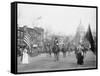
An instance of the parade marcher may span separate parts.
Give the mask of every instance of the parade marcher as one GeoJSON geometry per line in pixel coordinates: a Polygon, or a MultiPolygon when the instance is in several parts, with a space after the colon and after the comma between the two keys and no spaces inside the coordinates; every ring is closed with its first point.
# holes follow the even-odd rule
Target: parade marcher
{"type": "Polygon", "coordinates": [[[82,49],[83,49],[80,43],[79,46],[77,48],[78,52],[77,50],[76,56],[77,60],[77,64],[81,65],[84,64],[84,57],[82,49]]]}
{"type": "MultiPolygon", "coordinates": [[[[59,49],[59,45],[58,38],[55,38],[54,42],[54,46],[58,49],[59,49]]],[[[54,50],[58,53],[59,53],[59,50],[54,50]]]]}
{"type": "Polygon", "coordinates": [[[54,43],[54,45],[58,45],[58,40],[59,39],[55,38],[54,43]]]}
{"type": "Polygon", "coordinates": [[[66,56],[66,51],[65,46],[66,45],[62,44],[62,49],[61,50],[63,54],[64,59],[66,56]]]}
{"type": "Polygon", "coordinates": [[[59,45],[58,38],[55,38],[54,43],[53,50],[52,50],[54,54],[56,60],[54,61],[58,61],[59,59],[59,50],[60,52],[59,45]]]}
{"type": "Polygon", "coordinates": [[[27,47],[26,45],[24,49],[23,52],[23,58],[22,56],[23,60],[22,58],[22,64],[28,64],[29,63],[28,52],[27,48],[26,47],[27,47]]]}
{"type": "Polygon", "coordinates": [[[21,56],[21,63],[22,61],[23,57],[23,53],[22,50],[24,49],[20,48],[21,56]]]}
{"type": "Polygon", "coordinates": [[[51,46],[49,42],[47,44],[47,51],[51,57],[51,46]]]}

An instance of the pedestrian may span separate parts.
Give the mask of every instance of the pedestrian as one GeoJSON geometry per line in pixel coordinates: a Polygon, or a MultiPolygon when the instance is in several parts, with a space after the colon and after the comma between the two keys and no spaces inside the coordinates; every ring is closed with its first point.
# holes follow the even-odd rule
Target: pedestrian
{"type": "Polygon", "coordinates": [[[25,46],[23,51],[22,64],[28,64],[29,63],[28,50],[26,46],[25,46]]]}
{"type": "Polygon", "coordinates": [[[84,57],[82,49],[82,46],[80,44],[77,49],[78,50],[76,54],[77,62],[77,64],[82,65],[84,64],[84,57]]]}

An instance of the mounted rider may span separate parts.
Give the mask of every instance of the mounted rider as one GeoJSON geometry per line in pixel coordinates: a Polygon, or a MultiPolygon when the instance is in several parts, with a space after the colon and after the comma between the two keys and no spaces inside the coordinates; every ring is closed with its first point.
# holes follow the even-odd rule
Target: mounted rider
{"type": "Polygon", "coordinates": [[[54,41],[54,45],[58,46],[59,44],[57,36],[54,41]]]}
{"type": "Polygon", "coordinates": [[[58,61],[59,59],[59,51],[60,51],[59,47],[59,43],[58,38],[55,38],[53,47],[52,52],[53,52],[55,57],[55,61],[58,61]]]}

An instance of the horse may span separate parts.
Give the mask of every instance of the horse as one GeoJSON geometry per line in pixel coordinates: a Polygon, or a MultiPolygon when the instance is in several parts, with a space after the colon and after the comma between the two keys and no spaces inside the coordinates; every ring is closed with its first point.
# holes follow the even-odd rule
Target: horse
{"type": "Polygon", "coordinates": [[[66,52],[69,50],[64,46],[66,45],[63,44],[60,50],[63,54],[63,58],[67,57],[66,56],[66,52]]]}
{"type": "Polygon", "coordinates": [[[59,59],[59,54],[60,50],[59,45],[55,45],[52,47],[52,51],[54,55],[55,59],[55,61],[58,61],[59,59]]]}

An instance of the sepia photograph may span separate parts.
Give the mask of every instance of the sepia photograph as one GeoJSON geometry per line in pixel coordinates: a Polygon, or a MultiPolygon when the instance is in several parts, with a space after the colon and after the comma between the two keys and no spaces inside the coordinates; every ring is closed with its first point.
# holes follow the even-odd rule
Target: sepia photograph
{"type": "Polygon", "coordinates": [[[73,6],[69,5],[71,6],[50,5],[38,4],[18,3],[17,6],[17,50],[17,71],[18,73],[31,72],[51,71],[64,70],[73,70],[78,69],[82,70],[83,69],[96,69],[97,67],[97,28],[96,18],[97,14],[97,8],[95,7],[89,7],[73,6]]]}

